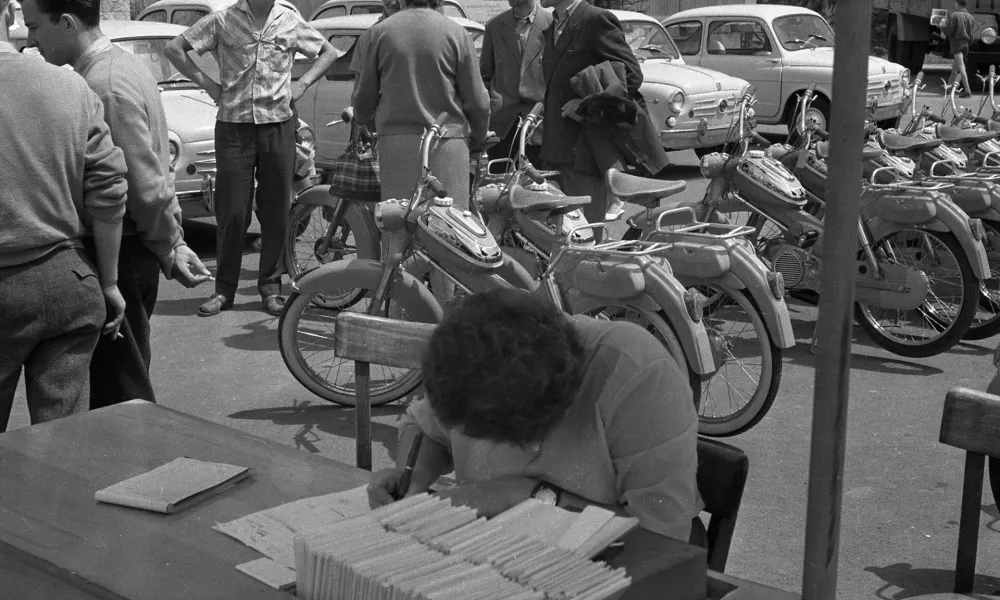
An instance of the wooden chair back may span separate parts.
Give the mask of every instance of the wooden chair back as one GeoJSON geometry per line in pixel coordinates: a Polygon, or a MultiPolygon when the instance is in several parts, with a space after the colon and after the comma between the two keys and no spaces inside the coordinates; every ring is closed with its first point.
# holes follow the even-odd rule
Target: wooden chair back
{"type": "Polygon", "coordinates": [[[435,325],[396,320],[362,314],[345,312],[338,314],[334,334],[334,348],[336,356],[355,361],[356,399],[356,463],[358,467],[368,470],[372,469],[371,439],[370,363],[402,368],[420,369],[422,355],[435,325]]]}
{"type": "Polygon", "coordinates": [[[719,572],[724,572],[749,470],[749,459],[743,450],[714,439],[699,437],[697,449],[698,462],[697,477],[697,486],[705,506],[704,510],[710,515],[707,535],[708,565],[710,569],[719,572]]]}
{"type": "Polygon", "coordinates": [[[972,593],[977,557],[979,527],[986,456],[1000,458],[1000,397],[987,393],[959,387],[949,391],[945,399],[939,441],[966,451],[954,592],[959,593],[972,593]]]}

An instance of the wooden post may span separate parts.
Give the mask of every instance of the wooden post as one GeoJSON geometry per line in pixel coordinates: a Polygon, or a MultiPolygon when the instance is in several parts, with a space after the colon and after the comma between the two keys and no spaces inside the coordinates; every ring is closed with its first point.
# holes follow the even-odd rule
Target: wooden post
{"type": "Polygon", "coordinates": [[[863,146],[872,2],[852,1],[837,3],[835,40],[836,44],[832,91],[833,96],[830,133],[829,180],[841,183],[831,186],[824,226],[827,233],[821,270],[822,290],[817,328],[819,333],[812,430],[802,600],[832,600],[836,598],[836,590],[849,384],[854,298],[854,267],[857,256],[857,222],[860,204],[862,173],[861,151],[863,146]]]}
{"type": "Polygon", "coordinates": [[[365,361],[355,361],[356,381],[356,467],[372,471],[371,418],[370,389],[370,364],[365,361]]]}

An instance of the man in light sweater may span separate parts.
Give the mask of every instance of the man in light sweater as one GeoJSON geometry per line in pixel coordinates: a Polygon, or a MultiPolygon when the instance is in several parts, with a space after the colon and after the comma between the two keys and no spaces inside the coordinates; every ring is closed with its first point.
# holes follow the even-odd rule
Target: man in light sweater
{"type": "Polygon", "coordinates": [[[6,429],[20,375],[24,369],[29,416],[33,424],[57,418],[88,408],[83,392],[91,356],[103,328],[105,334],[117,337],[126,304],[117,286],[117,265],[126,191],[126,164],[121,150],[114,146],[104,115],[102,103],[79,76],[18,53],[8,38],[9,26],[15,15],[9,0],[0,0],[0,83],[0,130],[0,354],[0,432],[6,429]],[[83,238],[88,232],[93,234],[97,267],[83,251],[83,238]]]}
{"type": "Polygon", "coordinates": [[[150,320],[157,300],[160,271],[191,288],[212,278],[194,251],[184,243],[181,222],[181,212],[169,174],[169,143],[166,118],[156,80],[140,58],[114,45],[100,30],[100,0],[25,0],[22,8],[29,31],[28,44],[37,47],[44,58],[53,65],[72,65],[99,97],[104,105],[104,115],[114,142],[123,151],[128,168],[128,192],[119,266],[119,286],[126,299],[127,306],[122,341],[103,340],[97,345],[91,365],[90,408],[94,409],[134,399],[156,402],[149,375],[150,357],[150,320]]]}

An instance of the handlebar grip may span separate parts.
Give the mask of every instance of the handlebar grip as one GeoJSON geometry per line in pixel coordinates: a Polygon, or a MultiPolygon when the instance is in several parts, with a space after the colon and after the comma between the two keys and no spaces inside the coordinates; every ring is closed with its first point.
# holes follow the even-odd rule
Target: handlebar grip
{"type": "Polygon", "coordinates": [[[444,186],[437,178],[431,177],[428,181],[427,185],[430,190],[434,193],[436,197],[441,198],[447,197],[447,191],[444,186]]]}
{"type": "Polygon", "coordinates": [[[440,129],[448,119],[449,116],[447,112],[442,112],[435,121],[434,126],[440,129]]]}
{"type": "Polygon", "coordinates": [[[824,141],[829,141],[829,134],[824,128],[817,127],[813,130],[813,134],[819,138],[824,141]]]}
{"type": "Polygon", "coordinates": [[[769,141],[760,134],[756,132],[752,132],[752,139],[759,145],[766,148],[772,145],[770,141],[769,141]]]}
{"type": "Polygon", "coordinates": [[[924,77],[924,73],[925,72],[921,71],[916,75],[916,77],[914,81],[917,85],[921,84],[924,77]]]}
{"type": "Polygon", "coordinates": [[[988,118],[976,115],[970,118],[975,123],[986,126],[990,126],[990,121],[988,118]]]}
{"type": "Polygon", "coordinates": [[[926,119],[929,121],[940,124],[945,124],[946,122],[944,119],[938,116],[933,114],[928,114],[930,115],[926,115],[926,119]]]}
{"type": "Polygon", "coordinates": [[[528,165],[525,169],[525,173],[534,183],[539,184],[544,184],[546,180],[532,165],[528,165]]]}
{"type": "Polygon", "coordinates": [[[354,118],[354,110],[352,106],[350,106],[343,109],[341,113],[341,118],[343,122],[348,123],[352,122],[354,118]]]}
{"type": "Polygon", "coordinates": [[[544,103],[539,102],[534,105],[532,109],[528,115],[528,117],[537,117],[541,116],[544,110],[544,103]]]}

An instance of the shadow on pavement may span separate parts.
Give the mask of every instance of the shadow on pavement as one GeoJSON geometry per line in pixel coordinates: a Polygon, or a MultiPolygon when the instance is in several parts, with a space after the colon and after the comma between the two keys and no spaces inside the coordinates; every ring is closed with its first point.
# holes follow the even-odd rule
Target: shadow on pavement
{"type": "MultiPolygon", "coordinates": [[[[915,568],[909,563],[896,563],[883,567],[873,566],[865,567],[865,571],[875,574],[886,583],[876,591],[876,597],[885,600],[899,600],[916,599],[925,594],[952,592],[954,582],[954,571],[947,569],[937,569],[915,568]]],[[[1000,588],[1000,578],[981,575],[976,576],[974,590],[980,593],[995,594],[1000,588]]]]}
{"type": "MultiPolygon", "coordinates": [[[[939,368],[902,359],[872,356],[852,352],[851,359],[851,370],[863,370],[878,373],[927,377],[944,373],[939,368]]],[[[807,366],[816,366],[818,356],[811,353],[810,336],[804,340],[800,337],[795,347],[783,351],[785,359],[792,363],[807,366]]]]}
{"type": "MultiPolygon", "coordinates": [[[[292,406],[241,411],[228,415],[228,418],[270,421],[278,425],[299,425],[300,429],[293,435],[293,443],[296,448],[314,453],[320,452],[314,444],[320,440],[318,433],[354,439],[356,431],[354,408],[332,404],[313,405],[311,401],[296,401],[292,406]]],[[[382,423],[372,420],[372,441],[383,445],[387,450],[390,458],[395,459],[398,431],[396,426],[382,423]]],[[[372,418],[402,415],[406,409],[405,404],[394,404],[390,406],[371,407],[372,418]]]]}
{"type": "Polygon", "coordinates": [[[264,319],[240,326],[244,333],[238,333],[222,338],[223,343],[229,348],[248,351],[278,351],[278,341],[277,324],[279,317],[268,315],[262,311],[260,302],[256,301],[242,305],[236,304],[231,310],[260,312],[264,319]]]}
{"type": "Polygon", "coordinates": [[[982,356],[991,355],[994,351],[996,347],[992,348],[978,345],[968,342],[961,342],[951,348],[949,352],[961,355],[972,356],[982,356]]]}

